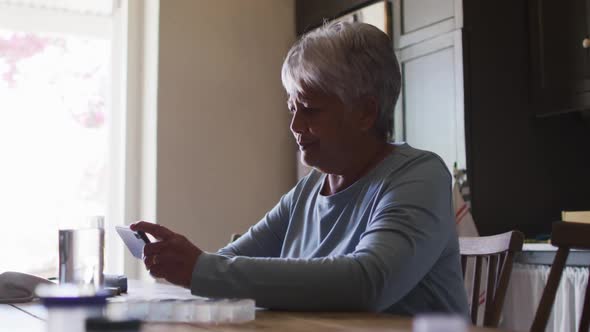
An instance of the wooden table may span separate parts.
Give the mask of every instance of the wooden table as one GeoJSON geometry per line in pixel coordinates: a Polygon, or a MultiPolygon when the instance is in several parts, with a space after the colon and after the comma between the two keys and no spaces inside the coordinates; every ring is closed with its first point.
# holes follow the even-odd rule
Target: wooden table
{"type": "MultiPolygon", "coordinates": [[[[259,310],[256,315],[256,320],[251,322],[237,325],[200,326],[178,325],[169,331],[179,332],[200,331],[210,331],[239,332],[262,331],[301,332],[326,331],[359,331],[376,332],[380,331],[397,332],[412,332],[412,318],[383,314],[359,313],[304,313],[271,311],[259,310]]],[[[148,324],[142,331],[154,332],[163,331],[170,325],[154,324],[148,324]]],[[[499,331],[501,330],[470,327],[469,332],[499,331]]]]}
{"type": "MultiPolygon", "coordinates": [[[[218,325],[202,324],[176,324],[148,323],[143,325],[142,331],[146,332],[167,331],[175,332],[218,331],[230,332],[235,331],[247,332],[252,331],[310,332],[315,331],[388,331],[393,332],[412,331],[412,322],[411,318],[385,314],[363,313],[312,313],[257,310],[255,321],[241,324],[222,324],[218,325]]],[[[0,330],[15,332],[23,331],[32,332],[45,332],[45,310],[38,302],[18,305],[0,305],[0,330]]],[[[129,294],[125,296],[131,299],[144,298],[164,298],[174,296],[174,298],[185,298],[191,295],[188,290],[173,286],[157,284],[144,284],[135,282],[130,284],[129,294]]],[[[489,329],[474,327],[470,327],[469,332],[500,331],[496,329],[489,329]]]]}

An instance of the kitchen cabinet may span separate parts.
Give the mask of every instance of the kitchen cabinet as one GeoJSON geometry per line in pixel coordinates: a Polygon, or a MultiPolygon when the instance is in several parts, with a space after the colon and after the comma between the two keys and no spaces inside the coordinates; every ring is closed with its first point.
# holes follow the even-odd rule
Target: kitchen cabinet
{"type": "Polygon", "coordinates": [[[581,110],[590,110],[590,0],[571,0],[563,1],[541,0],[529,0],[529,18],[531,35],[530,42],[532,103],[538,116],[546,116],[581,110]]]}

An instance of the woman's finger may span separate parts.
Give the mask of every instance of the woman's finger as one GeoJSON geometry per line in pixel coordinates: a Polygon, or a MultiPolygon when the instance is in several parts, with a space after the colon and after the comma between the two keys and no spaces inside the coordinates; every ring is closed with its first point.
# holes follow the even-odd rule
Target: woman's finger
{"type": "Polygon", "coordinates": [[[156,278],[165,278],[167,273],[169,273],[165,267],[164,265],[155,265],[149,271],[150,275],[156,278]]]}
{"type": "Polygon", "coordinates": [[[147,270],[151,270],[155,264],[155,256],[153,255],[149,255],[151,256],[144,256],[143,259],[144,265],[145,265],[147,270]]]}
{"type": "Polygon", "coordinates": [[[182,262],[182,258],[175,254],[157,254],[153,255],[148,255],[143,257],[144,264],[145,264],[147,269],[150,270],[156,265],[169,265],[173,266],[177,265],[182,262]]]}
{"type": "Polygon", "coordinates": [[[177,273],[176,269],[179,268],[174,264],[155,264],[149,272],[153,277],[160,278],[164,278],[168,279],[175,275],[177,273]]]}
{"type": "Polygon", "coordinates": [[[143,231],[152,235],[158,239],[166,240],[170,238],[176,234],[163,226],[149,222],[143,221],[138,222],[130,225],[130,229],[134,231],[143,231]]]}
{"type": "Polygon", "coordinates": [[[166,250],[169,246],[169,242],[167,241],[161,241],[159,242],[149,243],[144,246],[143,251],[144,255],[147,256],[158,254],[165,252],[166,250]]]}

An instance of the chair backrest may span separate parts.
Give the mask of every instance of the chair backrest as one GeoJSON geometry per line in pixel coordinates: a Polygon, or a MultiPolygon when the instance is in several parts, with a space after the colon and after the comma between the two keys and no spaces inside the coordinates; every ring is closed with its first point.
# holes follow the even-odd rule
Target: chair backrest
{"type": "Polygon", "coordinates": [[[241,235],[242,234],[236,233],[232,233],[230,237],[230,242],[228,243],[231,243],[237,240],[241,235]]]}
{"type": "MultiPolygon", "coordinates": [[[[577,223],[573,222],[555,222],[552,226],[551,243],[559,248],[552,264],[547,284],[546,285],[530,331],[545,331],[548,320],[551,313],[557,291],[570,249],[590,249],[590,224],[577,223]]],[[[578,331],[588,331],[590,323],[590,290],[590,281],[586,287],[586,292],[582,311],[582,315],[578,331]]]]}
{"type": "Polygon", "coordinates": [[[459,240],[462,266],[464,278],[467,278],[466,272],[469,266],[473,266],[472,293],[467,295],[471,298],[471,319],[473,324],[477,324],[480,302],[480,287],[482,280],[482,265],[486,262],[486,273],[485,302],[483,314],[483,326],[492,327],[497,327],[500,317],[504,301],[510,278],[515,253],[521,251],[523,246],[524,236],[521,232],[515,231],[511,231],[501,234],[492,236],[472,237],[460,237],[459,240]]]}

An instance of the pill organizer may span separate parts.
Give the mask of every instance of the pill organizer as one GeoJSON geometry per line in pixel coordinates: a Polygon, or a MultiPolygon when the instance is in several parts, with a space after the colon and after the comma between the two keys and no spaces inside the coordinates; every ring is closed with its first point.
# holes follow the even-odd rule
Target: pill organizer
{"type": "Polygon", "coordinates": [[[105,313],[107,318],[114,319],[138,319],[146,322],[187,323],[208,323],[212,324],[233,323],[242,323],[254,320],[256,308],[254,300],[248,299],[214,299],[196,298],[198,299],[168,300],[140,300],[112,301],[107,304],[105,313]]]}

